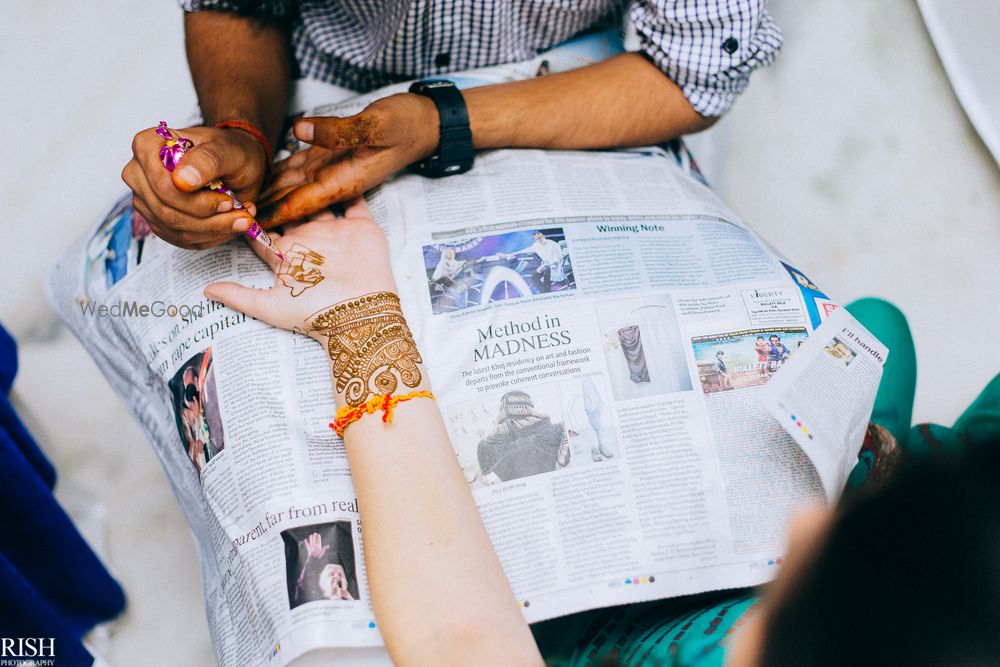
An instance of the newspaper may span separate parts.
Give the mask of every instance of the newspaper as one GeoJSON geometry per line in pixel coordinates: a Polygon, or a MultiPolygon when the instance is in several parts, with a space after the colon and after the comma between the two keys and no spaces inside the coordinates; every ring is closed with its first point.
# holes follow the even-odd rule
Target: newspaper
{"type": "Polygon", "coordinates": [[[888,356],[888,349],[843,309],[834,312],[815,336],[811,337],[765,388],[761,397],[761,403],[775,419],[783,422],[791,435],[815,465],[831,502],[838,496],[857,460],[855,444],[862,442],[868,418],[871,413],[882,372],[888,356]]]}
{"type": "MultiPolygon", "coordinates": [[[[833,497],[857,454],[886,350],[800,272],[782,260],[699,180],[682,151],[646,148],[605,152],[494,151],[481,156],[472,172],[439,181],[406,174],[368,194],[372,213],[387,235],[403,308],[422,352],[460,465],[527,622],[600,607],[759,584],[771,578],[784,553],[786,521],[796,508],[833,497]],[[800,411],[824,438],[797,442],[781,413],[800,411]],[[836,361],[832,346],[838,338],[856,358],[836,361]],[[834,328],[820,336],[811,335],[829,317],[834,328]],[[766,406],[766,387],[782,389],[766,406]],[[786,372],[800,354],[801,369],[786,372]]],[[[123,199],[94,235],[78,242],[48,282],[52,299],[144,428],[191,525],[199,549],[210,630],[221,666],[286,664],[314,650],[382,645],[368,590],[357,504],[342,443],[328,426],[335,407],[323,348],[307,337],[275,329],[202,298],[204,285],[225,279],[265,289],[273,275],[242,239],[197,253],[173,248],[150,234],[123,199]]]]}

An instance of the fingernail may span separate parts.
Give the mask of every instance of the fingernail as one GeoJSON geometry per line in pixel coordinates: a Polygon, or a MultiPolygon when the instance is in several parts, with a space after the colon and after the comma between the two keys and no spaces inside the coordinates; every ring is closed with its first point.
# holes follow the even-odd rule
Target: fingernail
{"type": "Polygon", "coordinates": [[[250,227],[252,223],[250,219],[241,217],[234,222],[233,226],[233,230],[238,233],[246,232],[250,227]]]}
{"type": "Polygon", "coordinates": [[[245,210],[252,216],[256,217],[256,206],[252,203],[245,205],[245,210]]]}
{"type": "Polygon", "coordinates": [[[296,124],[296,134],[300,140],[308,142],[312,141],[314,134],[314,125],[310,122],[300,122],[296,124]]]}
{"type": "Polygon", "coordinates": [[[201,177],[197,169],[190,166],[180,167],[177,173],[179,179],[190,185],[194,186],[199,184],[201,177]]]}
{"type": "Polygon", "coordinates": [[[216,207],[216,211],[220,213],[225,212],[231,211],[233,207],[232,200],[227,199],[218,203],[216,207]]]}

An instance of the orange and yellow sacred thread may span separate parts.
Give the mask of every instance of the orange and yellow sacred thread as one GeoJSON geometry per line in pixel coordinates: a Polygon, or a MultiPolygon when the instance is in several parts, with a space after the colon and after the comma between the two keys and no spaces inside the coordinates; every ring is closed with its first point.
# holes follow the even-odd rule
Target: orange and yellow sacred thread
{"type": "Polygon", "coordinates": [[[391,394],[373,396],[357,407],[345,406],[338,409],[333,422],[328,425],[340,436],[343,437],[344,429],[352,423],[359,420],[364,416],[382,410],[382,423],[391,423],[393,411],[399,403],[418,398],[424,398],[435,399],[434,395],[428,391],[416,391],[396,397],[391,394]]]}

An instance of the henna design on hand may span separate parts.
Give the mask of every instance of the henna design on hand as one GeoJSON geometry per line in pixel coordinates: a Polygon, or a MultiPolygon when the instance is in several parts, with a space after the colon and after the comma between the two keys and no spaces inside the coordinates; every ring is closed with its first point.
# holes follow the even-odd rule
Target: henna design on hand
{"type": "Polygon", "coordinates": [[[323,256],[303,245],[296,243],[283,252],[284,258],[275,270],[275,274],[282,284],[291,289],[291,297],[297,297],[324,279],[322,272],[317,268],[323,265],[325,260],[323,256]]]}
{"type": "Polygon", "coordinates": [[[308,331],[319,333],[326,337],[328,352],[332,361],[337,392],[343,392],[348,405],[355,407],[364,403],[374,394],[392,394],[401,380],[406,387],[413,388],[419,385],[422,379],[419,365],[422,361],[411,332],[403,316],[398,296],[390,292],[374,292],[349,301],[342,302],[311,316],[306,322],[308,331]]]}

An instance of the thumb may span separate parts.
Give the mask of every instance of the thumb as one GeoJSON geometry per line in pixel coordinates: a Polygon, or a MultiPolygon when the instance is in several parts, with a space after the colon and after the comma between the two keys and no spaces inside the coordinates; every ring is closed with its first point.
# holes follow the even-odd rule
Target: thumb
{"type": "Polygon", "coordinates": [[[234,151],[224,150],[218,141],[195,146],[185,153],[177,169],[172,172],[172,180],[176,188],[186,192],[191,192],[202,188],[210,181],[223,178],[232,172],[236,171],[240,165],[240,160],[234,151]]]}
{"type": "Polygon", "coordinates": [[[274,325],[267,308],[266,298],[270,293],[270,289],[261,289],[251,288],[232,282],[220,282],[210,284],[204,288],[204,296],[211,300],[219,302],[227,307],[267,323],[274,325]]]}
{"type": "Polygon", "coordinates": [[[308,143],[330,149],[381,145],[382,137],[381,119],[374,113],[366,110],[360,113],[346,118],[332,117],[312,117],[300,119],[294,126],[294,132],[299,139],[308,143]]]}

